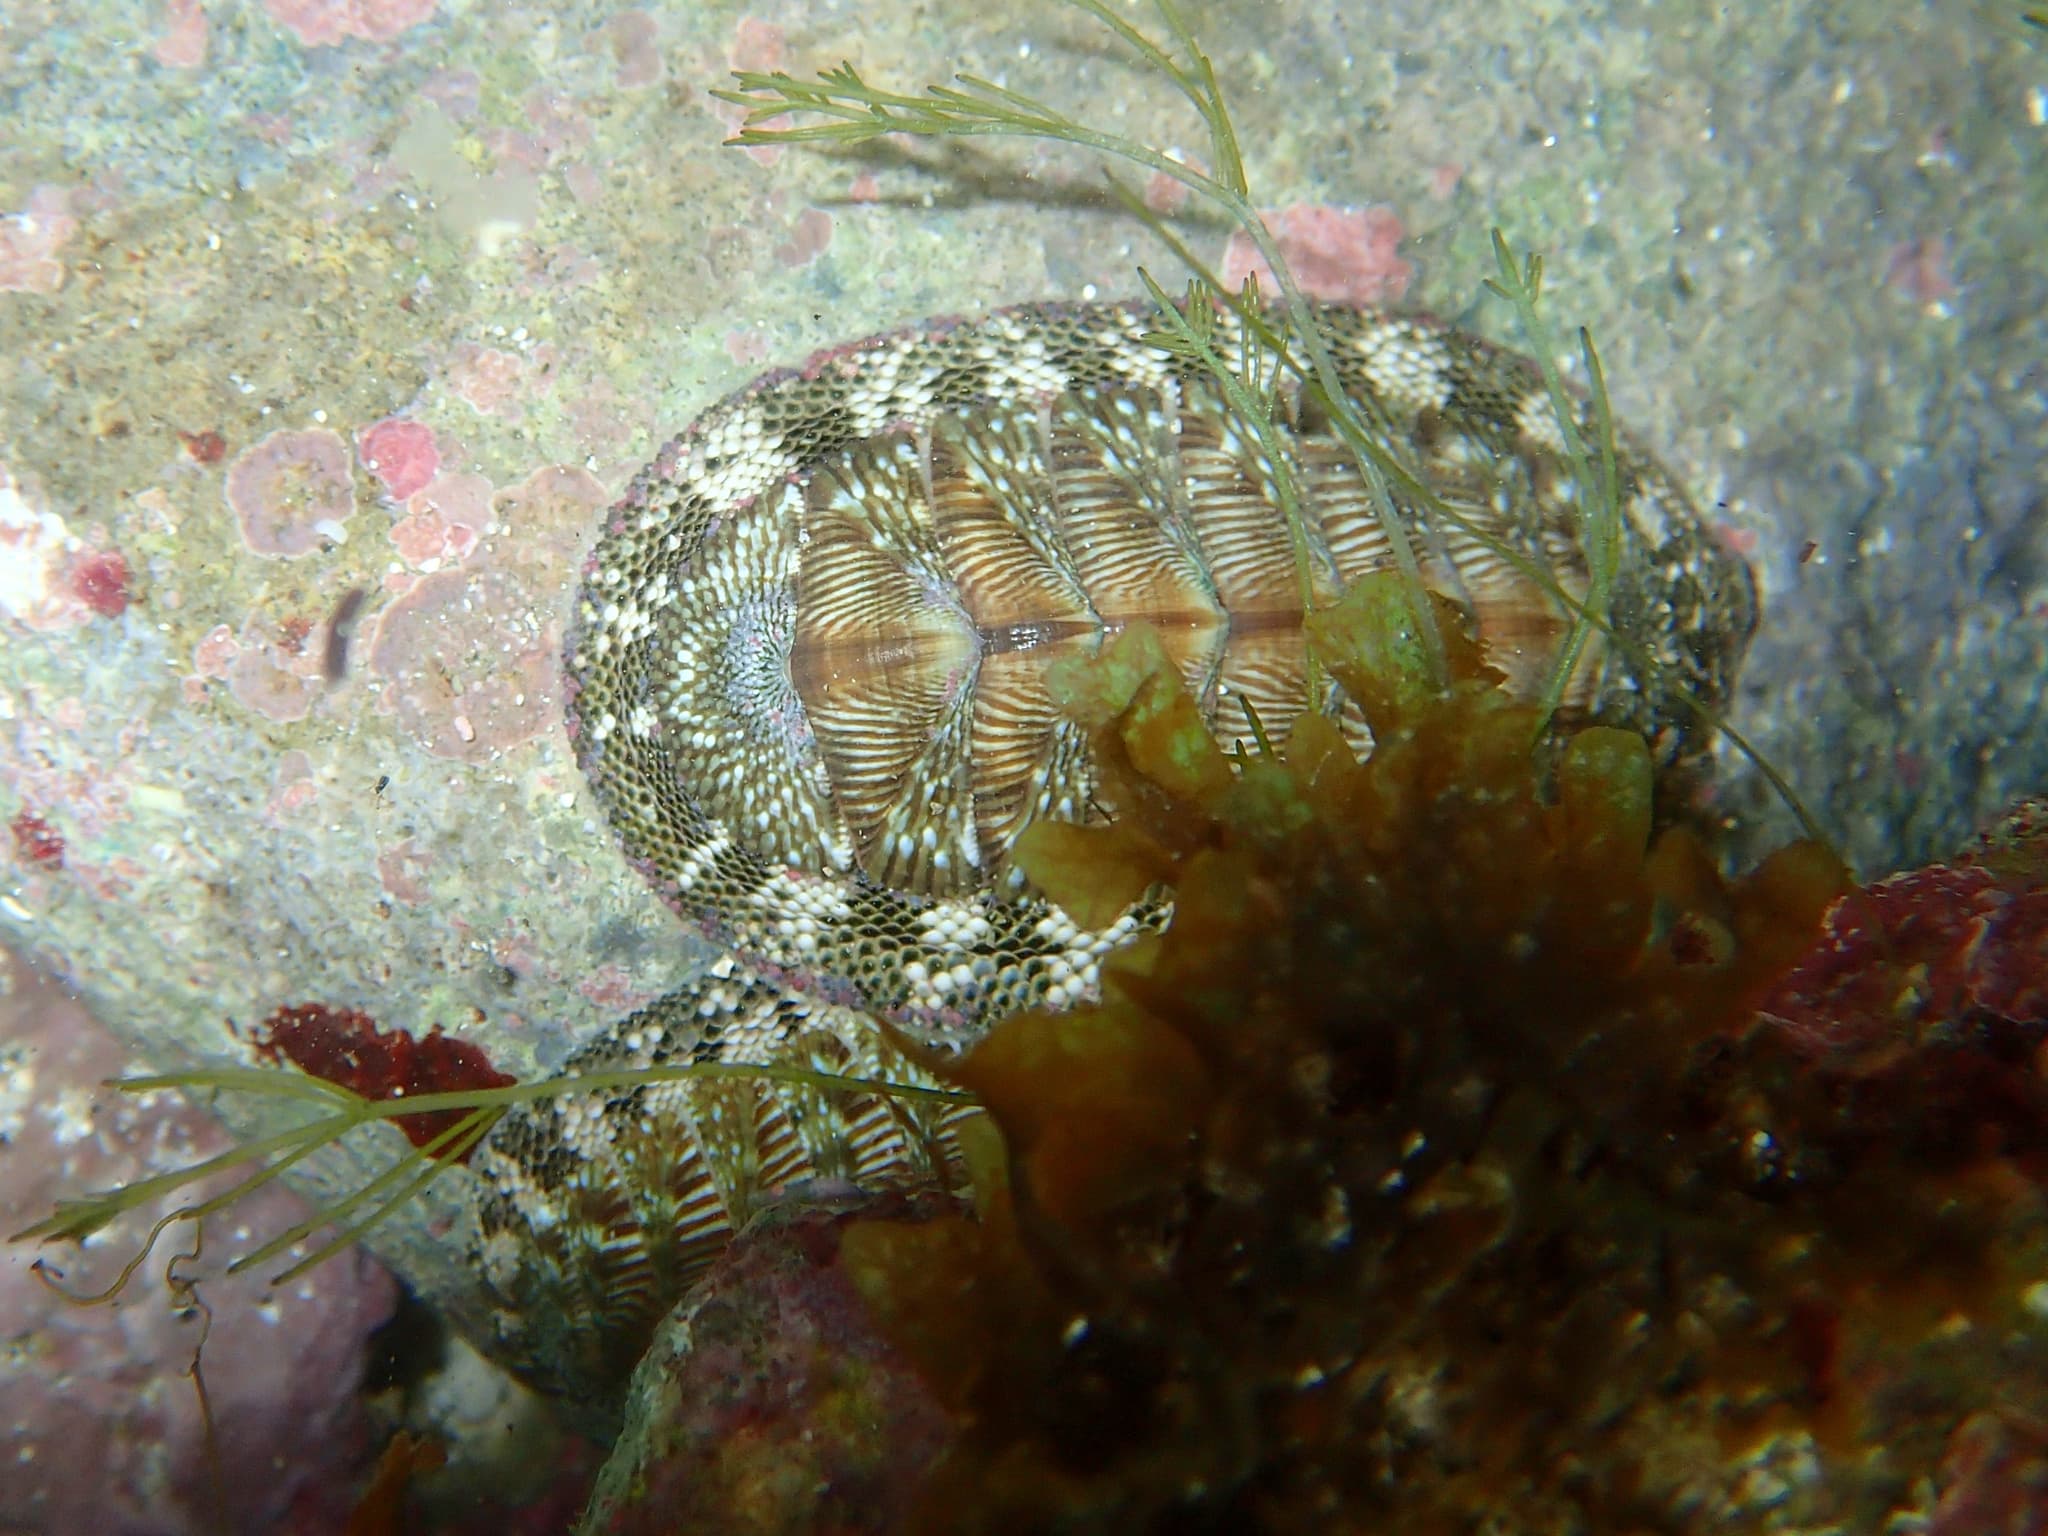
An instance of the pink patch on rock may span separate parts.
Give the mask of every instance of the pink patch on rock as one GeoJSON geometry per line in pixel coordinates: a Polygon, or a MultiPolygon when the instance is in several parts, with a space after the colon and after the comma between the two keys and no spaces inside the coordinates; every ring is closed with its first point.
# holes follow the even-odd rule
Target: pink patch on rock
{"type": "MultiPolygon", "coordinates": [[[[515,291],[522,297],[556,294],[590,286],[602,279],[604,270],[595,257],[575,245],[566,242],[552,245],[529,245],[520,256],[522,276],[515,291]]],[[[602,196],[602,176],[599,168],[581,160],[562,169],[563,180],[580,203],[602,196]]]]}
{"type": "Polygon", "coordinates": [[[618,13],[604,27],[604,38],[614,61],[616,84],[625,89],[642,88],[656,84],[664,77],[664,66],[660,52],[656,23],[646,12],[635,10],[618,13]]]}
{"type": "Polygon", "coordinates": [[[1147,180],[1142,194],[1145,206],[1154,213],[1166,218],[1178,214],[1187,205],[1192,193],[1184,183],[1162,171],[1155,171],[1147,180]]]}
{"type": "Polygon", "coordinates": [[[571,431],[571,445],[577,455],[601,462],[623,458],[622,472],[629,475],[643,456],[626,452],[636,429],[651,426],[655,413],[640,401],[626,401],[609,379],[601,377],[593,381],[586,393],[565,403],[565,415],[571,431]]]}
{"type": "Polygon", "coordinates": [[[273,626],[269,620],[252,617],[225,659],[225,675],[230,694],[242,705],[278,722],[293,722],[307,717],[323,686],[321,648],[304,643],[311,629],[290,621],[273,626]]]}
{"type": "Polygon", "coordinates": [[[1923,1529],[1931,1536],[1999,1536],[2003,1533],[2038,1533],[2048,1529],[2048,1442],[2039,1425],[2016,1413],[2009,1416],[1996,1411],[1980,1411],[1967,1417],[1950,1436],[1935,1482],[1940,1494],[1923,1529]]]}
{"type": "Polygon", "coordinates": [[[728,57],[731,68],[737,71],[770,72],[782,68],[786,60],[786,44],[784,28],[752,17],[744,17],[738,23],[728,57]]]}
{"type": "Polygon", "coordinates": [[[751,1221],[660,1327],[636,1386],[635,1424],[622,1435],[587,1514],[587,1529],[610,1532],[899,1530],[906,1527],[929,1468],[953,1439],[959,1424],[905,1357],[884,1335],[841,1254],[841,1234],[858,1219],[907,1220],[949,1215],[957,1208],[944,1196],[869,1195],[838,1200],[829,1208],[763,1200],[751,1221]]]}
{"type": "Polygon", "coordinates": [[[263,0],[266,13],[306,46],[326,46],[351,38],[377,42],[388,41],[432,17],[437,0],[263,0]]]}
{"type": "Polygon", "coordinates": [[[241,650],[229,666],[228,681],[230,693],[239,703],[275,721],[291,722],[303,719],[309,714],[318,689],[313,680],[279,665],[274,652],[265,647],[241,650]]]}
{"type": "Polygon", "coordinates": [[[224,679],[241,647],[227,624],[216,625],[194,648],[193,661],[194,671],[200,678],[224,679]]]}
{"type": "Polygon", "coordinates": [[[439,106],[452,121],[461,122],[475,115],[480,105],[481,85],[480,77],[474,70],[444,68],[427,77],[419,89],[420,96],[439,106]]]}
{"type": "Polygon", "coordinates": [[[435,756],[477,764],[542,733],[555,717],[559,640],[554,619],[559,594],[542,586],[542,576],[488,567],[443,571],[424,577],[382,613],[370,650],[370,666],[393,683],[383,697],[405,731],[435,756]]]}
{"type": "Polygon", "coordinates": [[[522,412],[527,369],[525,361],[514,353],[466,342],[457,346],[447,372],[448,382],[455,392],[480,413],[506,418],[514,417],[522,412]]]}
{"type": "Polygon", "coordinates": [[[539,579],[546,579],[552,570],[577,564],[585,535],[599,510],[609,505],[613,498],[596,478],[579,466],[545,466],[493,497],[492,521],[522,553],[517,559],[539,579]]]}
{"type": "Polygon", "coordinates": [[[395,417],[379,421],[358,436],[358,453],[365,467],[382,481],[392,499],[403,501],[428,484],[438,468],[440,459],[433,432],[421,423],[395,417]]]}
{"type": "Polygon", "coordinates": [[[545,975],[554,978],[558,975],[546,966],[534,934],[515,919],[508,919],[499,935],[490,940],[488,951],[493,961],[522,979],[545,975]]]}
{"type": "Polygon", "coordinates": [[[442,474],[407,500],[407,516],[391,528],[391,539],[405,560],[416,567],[430,570],[466,558],[474,549],[482,533],[490,526],[492,486],[487,478],[478,475],[442,474]]]}
{"type": "Polygon", "coordinates": [[[615,1014],[622,1014],[639,1008],[654,1000],[660,993],[636,985],[630,972],[615,962],[607,962],[584,976],[576,985],[576,991],[594,1005],[615,1014]]]}
{"type": "Polygon", "coordinates": [[[239,455],[230,465],[223,491],[239,521],[246,546],[255,553],[282,558],[300,558],[342,538],[342,526],[353,512],[354,494],[347,446],[337,434],[325,428],[275,431],[239,455]]]}
{"type": "Polygon", "coordinates": [[[294,749],[285,753],[278,759],[271,796],[265,807],[265,818],[271,825],[279,825],[286,817],[316,800],[319,793],[319,786],[310,757],[303,751],[294,749]]]}
{"type": "Polygon", "coordinates": [[[46,185],[36,187],[23,211],[0,217],[0,291],[54,293],[65,283],[66,269],[56,254],[77,230],[77,220],[69,213],[69,194],[61,188],[46,185]]]}
{"type": "Polygon", "coordinates": [[[818,208],[806,208],[791,225],[790,239],[776,247],[775,254],[779,262],[786,267],[805,266],[823,253],[831,243],[833,222],[829,214],[818,208]]]}
{"type": "MultiPolygon", "coordinates": [[[[563,182],[579,206],[587,207],[597,202],[602,195],[604,187],[603,179],[598,169],[585,161],[577,161],[562,167],[563,182]]],[[[574,274],[563,286],[580,286],[585,282],[594,280],[597,270],[595,264],[586,258],[578,267],[574,274]]]]}
{"type": "Polygon", "coordinates": [[[409,565],[422,569],[437,566],[447,554],[447,530],[438,518],[429,513],[408,515],[392,526],[390,537],[402,559],[409,565]]]}
{"type": "Polygon", "coordinates": [[[387,894],[408,906],[417,907],[425,905],[429,899],[429,892],[422,879],[432,862],[432,855],[419,847],[414,839],[408,837],[390,847],[378,850],[376,863],[380,884],[387,894]]]}
{"type": "MultiPolygon", "coordinates": [[[[733,71],[770,72],[783,68],[786,52],[784,30],[777,25],[746,16],[737,24],[733,41],[726,52],[726,64],[733,71]]],[[[735,103],[715,99],[710,105],[717,118],[729,130],[736,132],[747,115],[746,109],[735,103]]],[[[783,152],[779,145],[755,145],[744,152],[758,164],[773,165],[783,152]]],[[[787,119],[778,117],[766,120],[761,126],[781,126],[787,119]]]]}
{"type": "MultiPolygon", "coordinates": [[[[1283,256],[1306,297],[1333,303],[1372,305],[1395,301],[1403,297],[1412,276],[1412,267],[1396,253],[1405,230],[1397,216],[1387,207],[1343,208],[1317,204],[1296,204],[1265,216],[1283,256]]],[[[1224,285],[1235,290],[1249,274],[1256,274],[1263,292],[1271,297],[1279,291],[1270,268],[1249,237],[1238,231],[1230,236],[1221,265],[1224,285]]]]}
{"type": "Polygon", "coordinates": [[[209,24],[200,0],[165,0],[162,16],[162,30],[152,48],[152,57],[165,68],[192,69],[204,64],[209,45],[209,24]]]}
{"type": "Polygon", "coordinates": [[[488,526],[498,537],[488,563],[385,582],[395,599],[380,621],[369,651],[371,667],[398,683],[384,697],[404,728],[436,754],[474,763],[536,735],[552,721],[557,677],[555,623],[564,573],[577,568],[591,522],[612,497],[597,479],[579,466],[546,466],[494,495],[482,477],[443,476],[412,500],[413,514],[392,530],[402,552],[426,562],[468,553],[477,532],[488,526]],[[437,495],[448,501],[438,512],[427,505],[437,495]]]}

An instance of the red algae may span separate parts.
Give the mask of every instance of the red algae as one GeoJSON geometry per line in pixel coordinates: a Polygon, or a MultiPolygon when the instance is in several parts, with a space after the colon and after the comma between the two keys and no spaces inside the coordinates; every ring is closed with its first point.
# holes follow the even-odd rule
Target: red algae
{"type": "Polygon", "coordinates": [[[348,39],[387,42],[432,17],[437,0],[263,0],[266,13],[305,46],[333,45],[348,39]]]}
{"type": "MultiPolygon", "coordinates": [[[[365,1012],[319,1004],[280,1007],[264,1023],[256,1048],[269,1061],[287,1060],[309,1074],[376,1101],[512,1085],[517,1079],[494,1068],[481,1048],[442,1034],[438,1028],[419,1040],[402,1030],[384,1030],[365,1012]]],[[[447,1110],[398,1117],[396,1122],[416,1146],[425,1146],[463,1120],[465,1111],[447,1110]]]]}
{"type": "Polygon", "coordinates": [[[403,728],[435,756],[476,763],[540,734],[550,723],[559,672],[558,643],[537,578],[516,570],[483,566],[441,571],[423,578],[382,612],[369,647],[369,666],[394,684],[384,695],[403,728]]]}
{"type": "Polygon", "coordinates": [[[433,432],[421,423],[393,417],[382,420],[361,432],[358,439],[358,454],[365,467],[383,483],[387,494],[394,500],[402,502],[430,483],[439,467],[440,457],[433,432]]]}
{"type": "Polygon", "coordinates": [[[1765,1001],[1764,1014],[1810,1052],[1881,1049],[1937,1031],[1954,1034],[1996,1025],[2048,1026],[2048,800],[2025,801],[1954,862],[1890,876],[1846,897],[1829,912],[1823,938],[1765,1001]]]}
{"type": "Polygon", "coordinates": [[[44,818],[23,808],[9,822],[17,859],[24,864],[43,869],[56,869],[63,867],[66,849],[65,841],[44,818]]]}
{"type": "Polygon", "coordinates": [[[210,429],[195,433],[180,431],[178,437],[187,454],[196,464],[207,465],[219,462],[225,456],[227,444],[219,432],[210,429]]]}
{"type": "Polygon", "coordinates": [[[324,428],[275,431],[237,456],[228,469],[224,493],[241,526],[244,543],[254,553],[288,559],[303,557],[342,537],[344,524],[353,511],[353,488],[346,445],[336,433],[324,428]]]}
{"type": "Polygon", "coordinates": [[[131,599],[129,566],[119,551],[99,550],[83,554],[73,561],[69,574],[72,593],[97,615],[107,618],[119,617],[126,609],[131,599]]]}
{"type": "Polygon", "coordinates": [[[1764,1025],[1800,1060],[1816,1101],[1804,1111],[1811,1123],[1828,1125],[1838,1145],[1909,1160],[1923,1170],[1958,1173],[1994,1162],[2042,1185],[2048,1178],[2048,890],[2048,801],[2026,801],[1953,862],[1893,876],[1846,896],[1831,909],[1820,941],[1771,991],[1760,1010],[1764,1025]]]}

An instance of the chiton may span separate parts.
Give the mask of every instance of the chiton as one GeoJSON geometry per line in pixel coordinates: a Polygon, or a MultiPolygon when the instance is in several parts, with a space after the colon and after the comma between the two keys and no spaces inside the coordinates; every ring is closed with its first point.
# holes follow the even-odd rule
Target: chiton
{"type": "MultiPolygon", "coordinates": [[[[1303,564],[1259,441],[1212,380],[1146,340],[1157,319],[1143,304],[1028,307],[864,340],[760,380],[703,414],[641,473],[609,515],[587,568],[567,654],[570,723],[583,769],[626,850],[677,909],[729,952],[695,983],[623,1020],[570,1064],[572,1073],[697,1063],[803,1069],[849,1086],[754,1073],[576,1092],[509,1114],[477,1154],[479,1263],[496,1293],[500,1351],[590,1409],[624,1376],[656,1323],[762,1201],[793,1189],[905,1187],[949,1177],[956,1108],[861,1088],[860,1081],[937,1086],[897,1039],[959,1047],[1014,1007],[1070,1004],[1093,989],[1100,957],[1167,912],[1154,901],[1091,933],[1022,885],[1008,854],[1034,818],[1094,815],[1087,740],[1051,703],[1045,669],[1138,621],[1155,625],[1220,737],[1243,739],[1253,711],[1276,738],[1305,707],[1329,712],[1365,747],[1365,724],[1330,683],[1309,690],[1302,613],[1389,559],[1388,541],[1352,456],[1300,394],[1283,388],[1276,407],[1288,466],[1305,499],[1303,564]]],[[[1541,687],[1568,621],[1534,571],[1576,596],[1588,585],[1569,468],[1543,381],[1528,362],[1426,318],[1329,308],[1316,319],[1366,425],[1417,483],[1394,482],[1393,501],[1429,584],[1459,601],[1516,689],[1541,687]]],[[[1617,457],[1624,515],[1610,613],[1627,646],[1589,648],[1565,701],[1570,715],[1640,728],[1667,767],[1699,754],[1706,734],[1680,692],[1711,708],[1725,698],[1755,619],[1754,584],[1653,459],[1621,437],[1617,457]]],[[[1232,356],[1240,341],[1225,317],[1216,344],[1232,356]]]]}
{"type": "MultiPolygon", "coordinates": [[[[1222,738],[1247,736],[1253,711],[1276,738],[1303,707],[1328,711],[1366,744],[1365,724],[1331,683],[1306,696],[1303,570],[1260,443],[1210,379],[1145,340],[1156,320],[1142,304],[1022,308],[862,341],[761,380],[704,414],[634,481],[590,560],[568,659],[580,760],[627,848],[681,911],[721,942],[805,990],[930,1030],[973,1024],[1020,1005],[1076,998],[1122,930],[1086,934],[1022,890],[1008,851],[1034,818],[1091,815],[1087,743],[1049,698],[1045,668],[1140,620],[1155,625],[1222,738]]],[[[1568,466],[1549,399],[1533,367],[1456,330],[1416,317],[1331,308],[1318,315],[1346,388],[1389,452],[1435,493],[1449,517],[1394,493],[1427,582],[1463,603],[1514,688],[1541,686],[1568,616],[1526,571],[1540,569],[1576,597],[1588,582],[1568,466]]],[[[1754,620],[1753,582],[1652,459],[1621,442],[1625,516],[1611,613],[1638,656],[1596,647],[1574,676],[1567,713],[1640,727],[1668,763],[1698,749],[1703,735],[1676,690],[1711,706],[1724,697],[1754,620]]],[[[1279,410],[1290,468],[1306,499],[1306,602],[1316,605],[1390,558],[1387,536],[1351,453],[1297,391],[1283,390],[1279,410]]]]}

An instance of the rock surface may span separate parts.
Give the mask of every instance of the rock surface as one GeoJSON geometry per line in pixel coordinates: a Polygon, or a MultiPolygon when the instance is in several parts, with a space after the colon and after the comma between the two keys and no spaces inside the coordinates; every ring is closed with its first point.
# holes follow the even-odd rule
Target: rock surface
{"type": "Polygon", "coordinates": [[[752,1226],[663,1325],[633,1379],[625,1426],[579,1530],[591,1536],[699,1530],[761,1536],[810,1532],[881,1533],[900,1529],[924,1473],[951,1433],[953,1418],[933,1397],[900,1351],[882,1337],[839,1259],[839,1237],[848,1219],[910,1215],[910,1202],[885,1198],[843,1212],[817,1209],[771,1212],[752,1226]]]}
{"type": "MultiPolygon", "coordinates": [[[[0,1531],[51,1536],[118,1530],[138,1536],[340,1532],[375,1447],[361,1392],[368,1339],[390,1313],[396,1289],[387,1271],[359,1250],[273,1289],[261,1269],[226,1276],[225,1265],[305,1214],[304,1203],[274,1184],[234,1213],[209,1220],[201,1256],[175,1265],[193,1289],[175,1294],[161,1279],[172,1256],[193,1251],[189,1224],[174,1225],[128,1291],[106,1305],[80,1306],[46,1284],[36,1267],[82,1296],[110,1286],[149,1228],[149,1212],[123,1218],[82,1251],[0,1249],[0,1531]],[[214,1425],[210,1448],[192,1367],[198,1363],[214,1425]],[[209,1471],[209,1452],[219,1455],[219,1481],[209,1471]]],[[[106,1099],[99,1083],[128,1069],[128,1054],[73,998],[0,951],[0,1227],[11,1233],[42,1217],[56,1200],[178,1168],[233,1145],[218,1126],[168,1093],[106,1099]]]]}
{"type": "MultiPolygon", "coordinates": [[[[613,850],[559,730],[559,632],[595,515],[666,434],[768,363],[934,313],[1133,291],[1133,261],[1161,263],[1076,154],[1030,145],[853,157],[717,147],[736,115],[711,95],[734,67],[811,72],[844,59],[904,90],[967,68],[1197,155],[1200,133],[1177,100],[1061,7],[852,7],[806,0],[773,11],[276,0],[262,8],[40,4],[19,6],[0,80],[18,105],[0,169],[0,509],[0,930],[157,1064],[246,1062],[242,1032],[280,1007],[320,1004],[475,1040],[503,1070],[532,1076],[703,959],[613,850]]],[[[2048,766],[2040,465],[2043,461],[2042,56],[1998,24],[1999,9],[1800,6],[1502,8],[1403,1],[1371,10],[1296,1],[1191,12],[1227,86],[1261,200],[1415,268],[1408,299],[1513,339],[1510,318],[1477,300],[1492,225],[1547,255],[1554,317],[1596,332],[1621,416],[1685,473],[1768,574],[1765,626],[1738,716],[1870,873],[1943,851],[2048,766]]],[[[379,1250],[413,1283],[481,1330],[453,1191],[383,1230],[379,1250]]],[[[398,1138],[372,1137],[317,1170],[330,1190],[381,1166],[398,1138]]],[[[1739,775],[1723,802],[1777,840],[1788,823],[1739,775]]],[[[264,1106],[222,1102],[242,1135],[275,1127],[264,1106]]],[[[1197,221],[1188,237],[1220,262],[1225,232],[1197,221]]]]}

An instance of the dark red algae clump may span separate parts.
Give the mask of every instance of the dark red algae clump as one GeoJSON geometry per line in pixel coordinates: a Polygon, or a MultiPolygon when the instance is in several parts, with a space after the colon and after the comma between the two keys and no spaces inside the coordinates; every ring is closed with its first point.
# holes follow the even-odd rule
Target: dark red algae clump
{"type": "MultiPolygon", "coordinates": [[[[281,1007],[265,1020],[257,1050],[270,1061],[288,1060],[307,1073],[376,1101],[512,1085],[517,1079],[494,1068],[479,1047],[444,1035],[438,1028],[419,1040],[402,1030],[382,1030],[366,1012],[315,1003],[281,1007]]],[[[396,1122],[416,1146],[425,1146],[461,1121],[465,1111],[450,1109],[398,1117],[396,1122]]]]}
{"type": "Polygon", "coordinates": [[[1804,1061],[1803,1076],[1828,1090],[1810,1114],[1825,1115],[1839,1144],[1856,1139],[1929,1170],[1974,1165],[1996,1158],[2037,1183],[2048,1184],[2048,799],[2022,803],[1973,847],[1949,862],[1890,876],[1846,896],[1830,910],[1820,941],[1765,999],[1761,1015],[1804,1061]]]}
{"type": "Polygon", "coordinates": [[[62,836],[42,817],[24,808],[12,818],[9,825],[19,859],[25,864],[44,869],[57,869],[63,866],[66,846],[62,836]]]}
{"type": "Polygon", "coordinates": [[[187,453],[194,462],[205,466],[218,462],[225,456],[227,445],[221,434],[211,429],[196,433],[179,432],[178,436],[187,453]]]}
{"type": "Polygon", "coordinates": [[[84,556],[77,561],[70,574],[72,588],[77,597],[99,616],[107,618],[119,617],[126,609],[133,596],[130,586],[131,574],[125,558],[117,551],[97,551],[84,556]]]}
{"type": "Polygon", "coordinates": [[[842,1260],[886,1329],[965,1426],[930,1477],[913,1529],[928,1532],[1580,1533],[1607,1536],[1778,1529],[1884,1530],[1955,1493],[1958,1437],[1987,1414],[2018,1427],[2048,1422],[2047,1215],[2014,1126],[1988,1139],[1946,1114],[1915,1123],[1905,1094],[1873,1093],[1843,1115],[1845,1084],[1756,1008],[1813,942],[1846,880],[1825,850],[1798,844],[1734,883],[1687,829],[1654,833],[1650,762],[1639,737],[1593,728],[1535,755],[1537,715],[1501,692],[1449,606],[1439,612],[1454,679],[1446,691],[1420,676],[1406,594],[1372,577],[1311,625],[1319,656],[1367,715],[1377,746],[1363,764],[1312,714],[1247,764],[1224,759],[1158,645],[1131,635],[1063,680],[1065,707],[1092,730],[1109,826],[1040,825],[1018,853],[1035,881],[1077,914],[1158,881],[1173,889],[1173,925],[1110,960],[1097,1007],[1008,1019],[950,1072],[985,1104],[1002,1146],[976,1166],[977,1215],[852,1225],[842,1260]]]}
{"type": "Polygon", "coordinates": [[[1764,1010],[1817,1056],[1920,1040],[1932,1033],[2048,1025],[2048,799],[2024,802],[1970,850],[1950,862],[1890,876],[1844,899],[1829,913],[1822,941],[1774,990],[1764,1010]]]}

